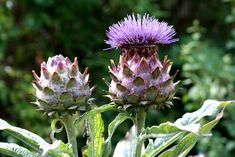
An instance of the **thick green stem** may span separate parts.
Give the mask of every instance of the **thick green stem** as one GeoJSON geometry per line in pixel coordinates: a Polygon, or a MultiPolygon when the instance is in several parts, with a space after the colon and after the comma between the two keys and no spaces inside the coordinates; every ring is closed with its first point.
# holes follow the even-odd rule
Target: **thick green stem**
{"type": "Polygon", "coordinates": [[[73,154],[74,152],[74,157],[78,157],[77,141],[76,139],[75,128],[74,120],[72,116],[68,115],[63,117],[63,122],[66,130],[68,142],[71,146],[72,144],[73,154]]]}
{"type": "Polygon", "coordinates": [[[138,136],[139,136],[142,130],[142,128],[143,130],[145,126],[146,110],[145,108],[138,108],[136,112],[136,116],[135,123],[137,131],[137,136],[134,147],[132,154],[132,157],[140,157],[141,155],[141,153],[143,142],[142,140],[138,140],[138,136]]]}

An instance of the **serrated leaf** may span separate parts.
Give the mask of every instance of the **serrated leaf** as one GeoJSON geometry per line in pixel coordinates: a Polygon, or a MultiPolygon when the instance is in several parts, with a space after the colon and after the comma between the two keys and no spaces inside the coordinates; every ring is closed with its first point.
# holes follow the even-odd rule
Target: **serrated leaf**
{"type": "MultiPolygon", "coordinates": [[[[150,128],[146,128],[139,138],[143,140],[144,140],[148,138],[156,138],[154,142],[154,150],[145,152],[143,156],[153,157],[160,153],[160,152],[180,138],[186,133],[190,132],[194,135],[200,136],[202,134],[200,126],[198,122],[204,117],[207,116],[214,116],[220,112],[224,107],[234,103],[233,101],[221,102],[214,100],[208,100],[203,103],[203,104],[201,108],[194,112],[185,114],[180,118],[173,123],[168,122],[162,124],[158,126],[153,126],[150,128]]],[[[147,147],[151,147],[152,143],[148,143],[151,144],[147,147]]]]}
{"type": "Polygon", "coordinates": [[[39,154],[36,154],[32,152],[25,148],[13,143],[8,143],[0,142],[0,153],[10,156],[15,157],[39,157],[39,154]]]}
{"type": "Polygon", "coordinates": [[[1,119],[0,120],[0,130],[2,130],[12,135],[31,147],[32,148],[38,152],[38,154],[33,153],[31,152],[27,149],[23,147],[19,146],[15,144],[5,143],[0,143],[0,154],[1,152],[3,153],[11,156],[18,157],[28,157],[28,153],[30,157],[37,157],[41,156],[50,157],[73,157],[72,150],[67,144],[65,144],[61,141],[56,141],[52,144],[50,144],[45,141],[39,136],[27,130],[20,128],[12,126],[5,121],[1,119]]]}
{"type": "Polygon", "coordinates": [[[50,145],[49,143],[48,143],[43,139],[39,136],[27,130],[13,126],[12,126],[5,121],[1,119],[0,120],[0,130],[2,130],[12,135],[25,143],[34,149],[39,152],[42,152],[42,150],[50,145]]]}
{"type": "Polygon", "coordinates": [[[119,113],[113,121],[109,124],[108,129],[108,137],[105,141],[104,146],[104,150],[103,154],[104,156],[108,156],[110,153],[112,148],[111,147],[111,140],[114,133],[118,126],[124,122],[125,120],[130,119],[133,121],[134,121],[133,116],[132,118],[129,114],[125,113],[119,113]]]}
{"type": "Polygon", "coordinates": [[[218,109],[221,108],[220,103],[219,101],[215,100],[206,100],[203,104],[201,108],[196,111],[191,113],[187,113],[182,116],[182,118],[177,119],[175,122],[176,125],[184,125],[182,126],[188,125],[194,123],[198,121],[202,118],[206,116],[210,116],[216,113],[217,111],[218,113],[218,109]]]}
{"type": "Polygon", "coordinates": [[[206,100],[203,104],[201,108],[196,111],[191,113],[187,113],[182,116],[182,118],[177,119],[174,123],[174,125],[182,130],[183,130],[196,133],[198,132],[199,128],[200,127],[195,124],[203,118],[207,116],[212,116],[217,114],[220,110],[229,105],[234,104],[235,104],[233,101],[226,101],[228,102],[223,101],[211,100],[206,100]]]}
{"type": "MultiPolygon", "coordinates": [[[[185,157],[188,153],[193,147],[196,143],[202,136],[195,134],[191,133],[186,136],[175,146],[165,151],[161,154],[160,153],[159,157],[185,157]]],[[[223,111],[221,111],[214,120],[209,122],[210,123],[205,124],[200,128],[200,132],[201,134],[205,134],[209,133],[212,128],[217,124],[222,117],[223,113],[223,111]]]]}
{"type": "Polygon", "coordinates": [[[89,139],[87,151],[88,151],[88,156],[91,157],[99,157],[101,156],[102,148],[104,141],[103,133],[104,131],[104,126],[101,114],[100,113],[96,113],[92,112],[94,113],[93,115],[91,114],[88,118],[87,116],[88,124],[88,129],[89,139]]]}
{"type": "Polygon", "coordinates": [[[149,128],[146,128],[143,132],[138,138],[140,138],[140,140],[145,140],[149,138],[156,138],[156,140],[152,143],[148,143],[150,144],[146,147],[149,148],[154,147],[151,152],[148,148],[142,155],[144,157],[154,156],[159,153],[168,146],[174,142],[185,134],[185,131],[183,131],[176,127],[173,123],[169,122],[165,122],[167,123],[163,123],[158,126],[153,126],[149,128]]]}

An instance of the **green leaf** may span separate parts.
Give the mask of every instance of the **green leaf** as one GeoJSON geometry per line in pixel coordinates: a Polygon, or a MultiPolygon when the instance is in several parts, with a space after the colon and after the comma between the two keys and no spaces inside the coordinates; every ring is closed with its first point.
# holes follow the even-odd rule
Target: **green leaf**
{"type": "Polygon", "coordinates": [[[155,138],[157,139],[153,142],[150,142],[148,145],[146,150],[142,156],[146,157],[153,156],[154,156],[159,153],[168,146],[184,135],[186,131],[183,131],[176,127],[173,123],[167,122],[165,123],[163,123],[158,126],[153,126],[149,128],[146,128],[138,138],[140,139],[138,140],[145,140],[151,138],[155,138]],[[151,147],[151,151],[150,149],[151,147]]]}
{"type": "MultiPolygon", "coordinates": [[[[190,133],[181,140],[177,145],[170,149],[163,152],[159,157],[185,157],[188,153],[193,147],[196,143],[201,137],[200,135],[192,133],[190,133]]],[[[222,117],[223,115],[223,111],[221,111],[214,120],[204,125],[200,128],[200,133],[203,134],[208,134],[211,129],[217,124],[222,117]]]]}
{"type": "Polygon", "coordinates": [[[2,130],[10,134],[27,144],[37,151],[40,152],[42,152],[43,149],[48,147],[51,145],[48,143],[43,139],[39,136],[27,130],[13,126],[12,126],[5,121],[1,119],[0,120],[0,130],[2,130]]]}
{"type": "Polygon", "coordinates": [[[143,155],[141,156],[145,157],[148,153],[149,155],[153,150],[154,152],[155,147],[154,149],[154,144],[152,139],[149,139],[148,142],[148,144],[143,155]]]}
{"type": "Polygon", "coordinates": [[[10,156],[15,157],[39,157],[39,154],[36,154],[32,152],[25,148],[13,143],[6,143],[0,142],[0,153],[10,156]]]}
{"type": "Polygon", "coordinates": [[[87,112],[82,115],[77,119],[76,119],[75,123],[77,123],[83,120],[88,119],[88,117],[91,117],[95,115],[96,114],[98,114],[109,110],[113,110],[116,109],[116,104],[110,103],[111,104],[106,104],[100,107],[92,109],[92,110],[87,112]]]}
{"type": "Polygon", "coordinates": [[[167,147],[179,139],[184,135],[189,132],[193,134],[194,135],[199,136],[205,133],[201,131],[200,124],[198,123],[203,117],[208,116],[213,116],[219,113],[224,107],[234,103],[233,101],[221,102],[214,100],[208,100],[203,103],[203,104],[201,108],[194,112],[185,114],[180,118],[173,123],[169,122],[164,123],[159,125],[160,126],[153,126],[149,128],[146,128],[138,138],[140,139],[138,140],[145,140],[149,138],[156,138],[154,142],[150,142],[148,146],[146,147],[148,148],[142,156],[154,157],[167,147]],[[151,148],[154,147],[154,149],[151,148]]]}
{"type": "Polygon", "coordinates": [[[82,157],[88,157],[88,151],[87,147],[84,147],[82,150],[82,157]]]}
{"type": "Polygon", "coordinates": [[[85,113],[80,117],[77,119],[75,123],[79,122],[83,120],[87,120],[88,122],[88,133],[90,137],[88,145],[88,147],[83,149],[83,156],[89,156],[93,157],[94,155],[101,156],[102,152],[103,152],[103,148],[102,146],[104,142],[103,133],[104,129],[103,122],[101,115],[101,113],[106,111],[116,109],[116,104],[112,103],[108,104],[106,104],[102,106],[97,108],[93,108],[92,110],[85,113]]]}
{"type": "Polygon", "coordinates": [[[104,131],[104,126],[101,114],[99,113],[91,112],[94,114],[90,114],[88,118],[87,116],[88,124],[88,132],[89,136],[88,149],[88,156],[91,157],[97,157],[101,156],[102,148],[104,141],[103,133],[104,131]]]}
{"type": "Polygon", "coordinates": [[[52,143],[54,144],[52,144],[46,149],[44,149],[44,151],[42,155],[43,156],[48,157],[46,156],[53,157],[74,157],[73,151],[71,145],[63,143],[62,141],[58,140],[57,140],[52,143]]]}
{"type": "MultiPolygon", "coordinates": [[[[67,144],[65,144],[61,141],[56,141],[52,144],[48,143],[39,136],[27,130],[13,126],[12,126],[5,121],[1,119],[0,120],[0,130],[2,130],[12,135],[25,143],[38,152],[41,156],[50,157],[73,157],[72,150],[67,144]]],[[[31,155],[38,156],[40,156],[31,152],[25,148],[17,145],[15,144],[4,143],[0,143],[0,152],[1,152],[8,155],[16,157],[27,157],[31,155]],[[19,153],[17,155],[13,154],[15,153],[19,153]],[[21,154],[25,153],[25,155],[21,154]]]]}
{"type": "Polygon", "coordinates": [[[112,148],[111,147],[111,139],[114,133],[118,126],[124,122],[125,120],[129,119],[133,121],[134,121],[133,117],[131,117],[131,115],[127,113],[119,113],[113,121],[109,124],[108,129],[108,137],[105,141],[104,147],[104,151],[103,155],[106,156],[108,156],[110,153],[112,148]]]}
{"type": "Polygon", "coordinates": [[[216,100],[206,100],[203,104],[201,108],[196,111],[195,111],[191,113],[187,113],[182,116],[182,118],[177,119],[174,124],[179,125],[185,126],[196,123],[197,122],[202,118],[206,116],[216,115],[215,114],[220,110],[222,106],[219,104],[225,104],[216,100]]]}

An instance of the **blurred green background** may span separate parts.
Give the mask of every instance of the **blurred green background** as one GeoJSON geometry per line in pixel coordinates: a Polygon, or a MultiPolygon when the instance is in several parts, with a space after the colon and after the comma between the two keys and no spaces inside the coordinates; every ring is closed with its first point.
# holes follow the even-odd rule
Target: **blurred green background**
{"type": "MultiPolygon", "coordinates": [[[[167,120],[173,121],[184,113],[197,109],[206,98],[224,100],[235,99],[235,91],[234,87],[235,79],[235,0],[212,0],[208,1],[202,0],[135,0],[71,0],[67,1],[61,0],[0,0],[0,117],[15,125],[25,128],[38,134],[50,141],[50,120],[40,112],[36,111],[36,107],[29,103],[35,100],[32,95],[34,92],[31,83],[33,79],[31,72],[34,69],[39,74],[40,63],[45,60],[50,56],[57,54],[62,54],[71,58],[78,57],[80,69],[83,70],[88,66],[91,77],[91,85],[96,85],[96,89],[94,95],[96,102],[99,106],[110,101],[103,97],[107,89],[105,84],[102,79],[110,80],[107,70],[110,58],[114,58],[117,63],[120,51],[116,50],[102,51],[110,46],[103,43],[106,38],[105,32],[111,24],[120,20],[128,14],[137,13],[148,13],[160,19],[168,22],[175,27],[180,42],[171,45],[167,45],[159,47],[159,52],[161,60],[165,54],[174,62],[172,73],[179,68],[180,72],[176,80],[181,80],[177,94],[181,99],[174,101],[174,105],[171,109],[167,109],[159,111],[150,111],[147,118],[147,125],[158,124],[167,120]]],[[[213,137],[204,138],[199,142],[191,153],[194,154],[202,153],[209,157],[232,157],[235,153],[235,107],[230,107],[226,111],[223,119],[213,132],[213,137]]],[[[126,122],[118,128],[113,140],[114,145],[123,137],[131,125],[131,122],[126,122]]],[[[103,115],[106,127],[109,124],[117,113],[112,111],[103,115]]],[[[15,139],[0,131],[0,141],[19,142],[15,139]]],[[[79,130],[78,138],[80,142],[80,149],[85,143],[84,130],[79,130]]]]}

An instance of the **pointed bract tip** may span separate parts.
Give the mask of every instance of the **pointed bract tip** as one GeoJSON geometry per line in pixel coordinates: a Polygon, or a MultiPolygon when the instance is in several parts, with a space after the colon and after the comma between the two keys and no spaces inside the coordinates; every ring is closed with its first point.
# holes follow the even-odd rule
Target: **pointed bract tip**
{"type": "Polygon", "coordinates": [[[86,67],[82,75],[83,78],[87,77],[85,76],[88,75],[88,67],[86,67]]]}
{"type": "Polygon", "coordinates": [[[109,88],[110,84],[105,78],[102,78],[105,84],[106,84],[109,88]]]}
{"type": "Polygon", "coordinates": [[[76,64],[74,65],[78,66],[78,60],[76,56],[74,59],[74,63],[72,64],[76,64]]]}
{"type": "Polygon", "coordinates": [[[35,70],[32,70],[32,73],[36,81],[39,81],[40,79],[38,75],[36,74],[35,70]]]}
{"type": "Polygon", "coordinates": [[[43,89],[43,88],[38,82],[34,80],[32,83],[32,84],[34,87],[35,88],[42,91],[43,89]]]}

